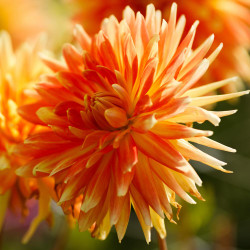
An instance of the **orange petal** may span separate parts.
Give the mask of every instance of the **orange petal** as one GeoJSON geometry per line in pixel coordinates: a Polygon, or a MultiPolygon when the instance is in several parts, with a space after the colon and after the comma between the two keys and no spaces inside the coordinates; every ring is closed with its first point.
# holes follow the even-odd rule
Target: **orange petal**
{"type": "Polygon", "coordinates": [[[117,196],[117,194],[115,186],[114,180],[115,179],[111,178],[111,182],[110,184],[111,186],[110,191],[111,189],[111,194],[109,208],[110,220],[110,224],[112,225],[116,224],[119,219],[120,216],[124,205],[125,200],[127,195],[129,195],[129,194],[122,196],[117,196]]]}
{"type": "Polygon", "coordinates": [[[161,238],[164,239],[166,236],[166,230],[165,226],[164,219],[159,216],[154,210],[150,208],[150,213],[152,220],[153,225],[156,230],[161,238]]]}
{"type": "Polygon", "coordinates": [[[131,197],[133,201],[133,204],[137,206],[138,210],[139,212],[140,210],[141,217],[142,217],[145,224],[149,226],[152,224],[149,210],[149,206],[141,194],[133,184],[131,184],[130,187],[130,191],[131,197]]]}
{"type": "Polygon", "coordinates": [[[231,152],[236,152],[236,150],[230,147],[226,146],[211,139],[206,137],[201,137],[197,138],[188,138],[188,141],[191,141],[205,146],[217,149],[226,151],[231,152]]]}
{"type": "Polygon", "coordinates": [[[47,191],[44,183],[38,179],[38,184],[40,192],[39,197],[39,209],[38,214],[33,220],[28,230],[25,234],[22,240],[22,243],[27,243],[34,233],[36,229],[42,221],[46,219],[46,218],[49,214],[50,210],[50,195],[47,191]]]}
{"type": "Polygon", "coordinates": [[[180,98],[174,98],[165,105],[164,106],[165,100],[164,100],[159,104],[161,105],[158,110],[155,111],[156,115],[156,119],[161,121],[164,120],[168,119],[181,113],[186,109],[191,100],[189,97],[184,97],[180,98]]]}
{"type": "Polygon", "coordinates": [[[143,215],[142,217],[141,211],[138,206],[135,202],[132,202],[132,204],[136,213],[138,219],[141,225],[147,244],[148,242],[148,245],[151,240],[151,227],[152,227],[151,225],[147,225],[144,220],[143,215]]]}
{"type": "Polygon", "coordinates": [[[130,172],[135,164],[138,162],[137,151],[136,145],[135,145],[134,141],[130,135],[131,134],[126,134],[120,141],[118,152],[119,160],[120,167],[123,173],[130,172]]]}
{"type": "Polygon", "coordinates": [[[192,204],[196,203],[195,202],[181,187],[175,179],[172,173],[172,171],[167,168],[159,163],[151,159],[150,158],[149,162],[152,169],[157,176],[172,190],[183,199],[192,204]]]}
{"type": "Polygon", "coordinates": [[[117,196],[125,196],[127,193],[131,182],[134,176],[135,171],[135,167],[133,167],[131,171],[127,171],[125,174],[120,166],[120,165],[122,162],[117,159],[120,159],[116,157],[113,167],[113,174],[116,187],[116,190],[117,196]]]}
{"type": "Polygon", "coordinates": [[[44,54],[40,53],[40,57],[45,65],[47,65],[52,71],[56,72],[60,71],[64,71],[67,70],[66,66],[61,62],[51,58],[44,54]]]}
{"type": "Polygon", "coordinates": [[[103,156],[103,158],[100,162],[96,172],[90,181],[86,189],[86,194],[83,201],[81,208],[82,212],[87,212],[98,204],[103,195],[106,191],[109,183],[110,177],[110,172],[109,165],[112,159],[113,153],[114,152],[111,152],[103,156]]]}
{"type": "Polygon", "coordinates": [[[31,122],[36,124],[40,124],[44,125],[44,124],[38,117],[36,113],[37,110],[43,106],[44,106],[44,103],[43,103],[38,102],[33,104],[24,105],[18,108],[18,114],[25,119],[31,122]]]}
{"type": "Polygon", "coordinates": [[[42,107],[41,109],[40,107],[36,113],[40,120],[44,122],[46,124],[50,125],[67,126],[68,124],[67,120],[61,117],[56,115],[54,112],[52,107],[42,107]]]}
{"type": "Polygon", "coordinates": [[[73,35],[74,33],[74,36],[77,40],[81,46],[83,50],[85,50],[89,51],[91,44],[91,39],[87,33],[86,32],[81,25],[77,24],[76,23],[74,30],[73,35]]]}
{"type": "Polygon", "coordinates": [[[119,219],[115,225],[119,241],[120,243],[123,238],[125,234],[127,226],[129,221],[130,213],[130,206],[131,208],[130,201],[130,196],[128,193],[125,197],[124,203],[123,204],[123,208],[121,209],[121,213],[119,219]]]}
{"type": "Polygon", "coordinates": [[[181,171],[181,168],[186,166],[186,162],[185,160],[178,151],[173,148],[168,142],[162,140],[161,138],[150,132],[146,134],[141,134],[134,132],[131,133],[131,134],[135,142],[138,149],[146,155],[151,158],[159,162],[164,165],[174,169],[179,169],[176,171],[181,171]]]}
{"type": "Polygon", "coordinates": [[[135,175],[133,179],[133,184],[138,190],[144,198],[148,205],[149,205],[163,218],[165,217],[164,216],[161,205],[155,185],[152,174],[151,170],[148,163],[148,158],[144,155],[140,153],[139,156],[139,160],[136,166],[135,171],[135,175]],[[144,184],[147,183],[147,185],[144,184]]]}
{"type": "Polygon", "coordinates": [[[169,122],[158,122],[152,129],[151,131],[161,138],[172,139],[177,139],[193,137],[207,136],[211,136],[213,134],[212,131],[204,131],[196,129],[191,128],[183,125],[169,122]]]}
{"type": "Polygon", "coordinates": [[[190,123],[195,122],[202,123],[207,120],[211,122],[213,125],[218,126],[220,122],[220,118],[217,116],[215,112],[209,111],[199,107],[190,107],[192,106],[185,108],[184,112],[180,113],[173,117],[170,117],[168,120],[172,122],[185,123],[190,123]]]}
{"type": "Polygon", "coordinates": [[[86,187],[89,181],[93,176],[96,170],[96,168],[85,169],[83,163],[82,165],[81,163],[81,168],[84,168],[81,172],[80,170],[79,173],[69,180],[67,182],[63,187],[61,196],[59,202],[59,204],[72,199],[80,194],[86,187]]]}
{"type": "Polygon", "coordinates": [[[117,107],[113,107],[115,108],[106,109],[104,114],[106,119],[111,126],[115,128],[117,128],[122,127],[127,125],[128,121],[126,113],[123,109],[117,107]]]}
{"type": "Polygon", "coordinates": [[[73,145],[70,142],[65,140],[58,136],[53,132],[42,132],[44,133],[40,133],[29,136],[24,142],[24,144],[30,144],[34,146],[35,147],[39,147],[39,149],[45,150],[49,148],[50,150],[52,149],[56,149],[60,148],[62,151],[62,148],[70,146],[70,144],[73,145]]]}
{"type": "Polygon", "coordinates": [[[188,159],[199,161],[212,167],[216,169],[220,170],[224,172],[231,172],[224,169],[222,166],[226,165],[226,163],[219,160],[203,152],[195,147],[191,144],[186,141],[181,139],[182,140],[176,140],[175,142],[171,142],[175,145],[179,152],[180,152],[188,159]]]}
{"type": "Polygon", "coordinates": [[[94,92],[94,88],[93,87],[83,76],[73,72],[61,71],[57,73],[56,77],[62,86],[68,90],[73,94],[79,98],[82,99],[85,94],[91,94],[94,92]]]}
{"type": "Polygon", "coordinates": [[[167,216],[168,219],[171,220],[173,216],[172,209],[169,202],[168,198],[168,194],[165,189],[164,184],[156,175],[152,170],[152,176],[154,181],[155,187],[157,191],[162,208],[164,212],[167,216]]]}
{"type": "Polygon", "coordinates": [[[72,72],[81,74],[81,73],[83,70],[82,57],[81,55],[76,49],[73,45],[69,44],[65,44],[63,48],[63,55],[68,67],[72,72]]]}

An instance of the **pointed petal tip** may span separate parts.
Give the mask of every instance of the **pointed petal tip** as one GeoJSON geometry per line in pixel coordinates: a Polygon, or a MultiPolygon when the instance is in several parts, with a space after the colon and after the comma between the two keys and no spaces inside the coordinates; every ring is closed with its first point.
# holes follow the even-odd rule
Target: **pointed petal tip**
{"type": "Polygon", "coordinates": [[[199,24],[199,20],[196,20],[193,24],[191,28],[191,32],[194,32],[199,24]]]}
{"type": "Polygon", "coordinates": [[[122,197],[126,195],[127,194],[127,190],[121,189],[121,188],[117,190],[117,195],[118,197],[122,197]]]}
{"type": "Polygon", "coordinates": [[[221,165],[222,166],[226,166],[228,164],[226,162],[220,161],[221,165]]]}
{"type": "Polygon", "coordinates": [[[173,2],[171,8],[171,12],[174,11],[176,11],[177,7],[177,3],[175,2],[173,2]]]}
{"type": "Polygon", "coordinates": [[[177,224],[177,222],[171,218],[170,221],[171,223],[176,224],[177,224]]]}
{"type": "Polygon", "coordinates": [[[81,33],[83,29],[82,25],[81,25],[78,23],[74,25],[73,31],[73,35],[76,36],[80,30],[81,33]]]}
{"type": "Polygon", "coordinates": [[[236,109],[234,110],[233,111],[232,109],[231,114],[234,114],[238,112],[238,110],[236,109]]]}
{"type": "Polygon", "coordinates": [[[34,167],[33,171],[32,169],[32,173],[35,177],[36,175],[36,167],[34,167]]]}
{"type": "Polygon", "coordinates": [[[229,170],[223,169],[225,170],[221,170],[226,173],[230,173],[230,174],[234,172],[229,170]]]}
{"type": "Polygon", "coordinates": [[[193,205],[197,204],[197,202],[192,199],[192,200],[189,201],[189,203],[193,205]]]}
{"type": "Polygon", "coordinates": [[[213,135],[213,131],[206,131],[207,135],[206,133],[206,136],[212,136],[213,135]]]}
{"type": "Polygon", "coordinates": [[[76,23],[74,27],[76,29],[82,29],[82,25],[81,25],[78,23],[76,23]]]}
{"type": "Polygon", "coordinates": [[[124,174],[129,173],[132,171],[132,168],[135,164],[132,165],[131,163],[131,167],[128,167],[125,171],[124,169],[122,173],[124,174]]]}
{"type": "Polygon", "coordinates": [[[231,78],[232,81],[237,82],[242,79],[238,76],[235,76],[231,78]]]}
{"type": "Polygon", "coordinates": [[[198,182],[196,179],[195,183],[200,187],[202,186],[202,180],[199,178],[198,182]]]}

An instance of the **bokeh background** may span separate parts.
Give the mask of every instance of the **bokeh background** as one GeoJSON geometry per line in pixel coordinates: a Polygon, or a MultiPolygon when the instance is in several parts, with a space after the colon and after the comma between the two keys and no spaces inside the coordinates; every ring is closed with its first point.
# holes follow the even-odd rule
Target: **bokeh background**
{"type": "MultiPolygon", "coordinates": [[[[190,205],[183,201],[178,201],[183,207],[180,214],[180,219],[176,225],[166,221],[166,225],[168,234],[167,239],[169,250],[245,250],[250,249],[250,121],[250,96],[245,96],[240,99],[230,103],[219,103],[214,109],[219,110],[239,109],[235,115],[223,118],[219,127],[215,127],[208,123],[196,126],[214,131],[213,139],[233,148],[237,149],[237,153],[233,154],[205,148],[206,152],[228,163],[227,168],[235,172],[232,174],[225,174],[201,164],[192,163],[203,181],[203,185],[199,190],[206,201],[197,201],[197,205],[190,205]]],[[[27,222],[35,215],[36,205],[31,202],[30,206],[34,207],[34,214],[30,214],[26,222],[22,222],[21,217],[8,214],[0,238],[0,249],[7,250],[39,250],[50,249],[54,250],[103,249],[132,249],[158,249],[156,233],[153,231],[152,242],[147,246],[138,220],[132,211],[127,231],[121,245],[118,240],[114,229],[105,241],[93,240],[88,232],[80,233],[76,224],[75,228],[69,228],[61,210],[53,203],[52,208],[56,214],[53,227],[49,226],[47,222],[42,223],[29,243],[25,245],[20,244],[21,239],[28,226],[27,222]]],[[[68,0],[37,0],[29,1],[25,0],[13,1],[13,5],[8,5],[9,1],[0,0],[0,29],[5,29],[11,33],[16,46],[27,37],[32,37],[43,31],[47,32],[50,41],[49,45],[56,53],[60,51],[60,43],[71,40],[70,30],[72,24],[68,21],[75,14],[76,7],[68,0]],[[17,14],[21,21],[21,23],[15,18],[17,14]],[[20,30],[21,34],[16,34],[16,29],[20,30]],[[23,21],[24,16],[29,19],[23,21]]]]}

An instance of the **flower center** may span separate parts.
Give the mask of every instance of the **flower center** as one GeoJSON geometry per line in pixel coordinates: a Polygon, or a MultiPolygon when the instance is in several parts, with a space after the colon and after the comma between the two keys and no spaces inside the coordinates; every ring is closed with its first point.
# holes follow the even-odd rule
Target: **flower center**
{"type": "Polygon", "coordinates": [[[93,95],[94,96],[85,95],[84,99],[85,105],[85,109],[87,114],[92,116],[92,117],[95,121],[99,127],[100,129],[107,130],[114,130],[119,129],[125,126],[127,126],[128,122],[128,118],[127,114],[124,109],[122,101],[116,96],[109,93],[102,92],[98,92],[93,95]]]}

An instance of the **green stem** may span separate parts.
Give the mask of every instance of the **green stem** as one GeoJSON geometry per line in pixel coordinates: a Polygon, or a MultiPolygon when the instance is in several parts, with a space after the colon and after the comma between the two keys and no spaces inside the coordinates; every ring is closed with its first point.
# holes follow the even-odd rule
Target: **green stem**
{"type": "Polygon", "coordinates": [[[160,250],[168,250],[167,245],[166,239],[164,238],[163,240],[157,232],[158,241],[159,249],[160,250]]]}
{"type": "Polygon", "coordinates": [[[62,250],[66,248],[67,243],[69,236],[69,234],[70,230],[67,222],[65,218],[63,219],[62,219],[59,232],[54,245],[53,248],[53,250],[62,250]]]}

